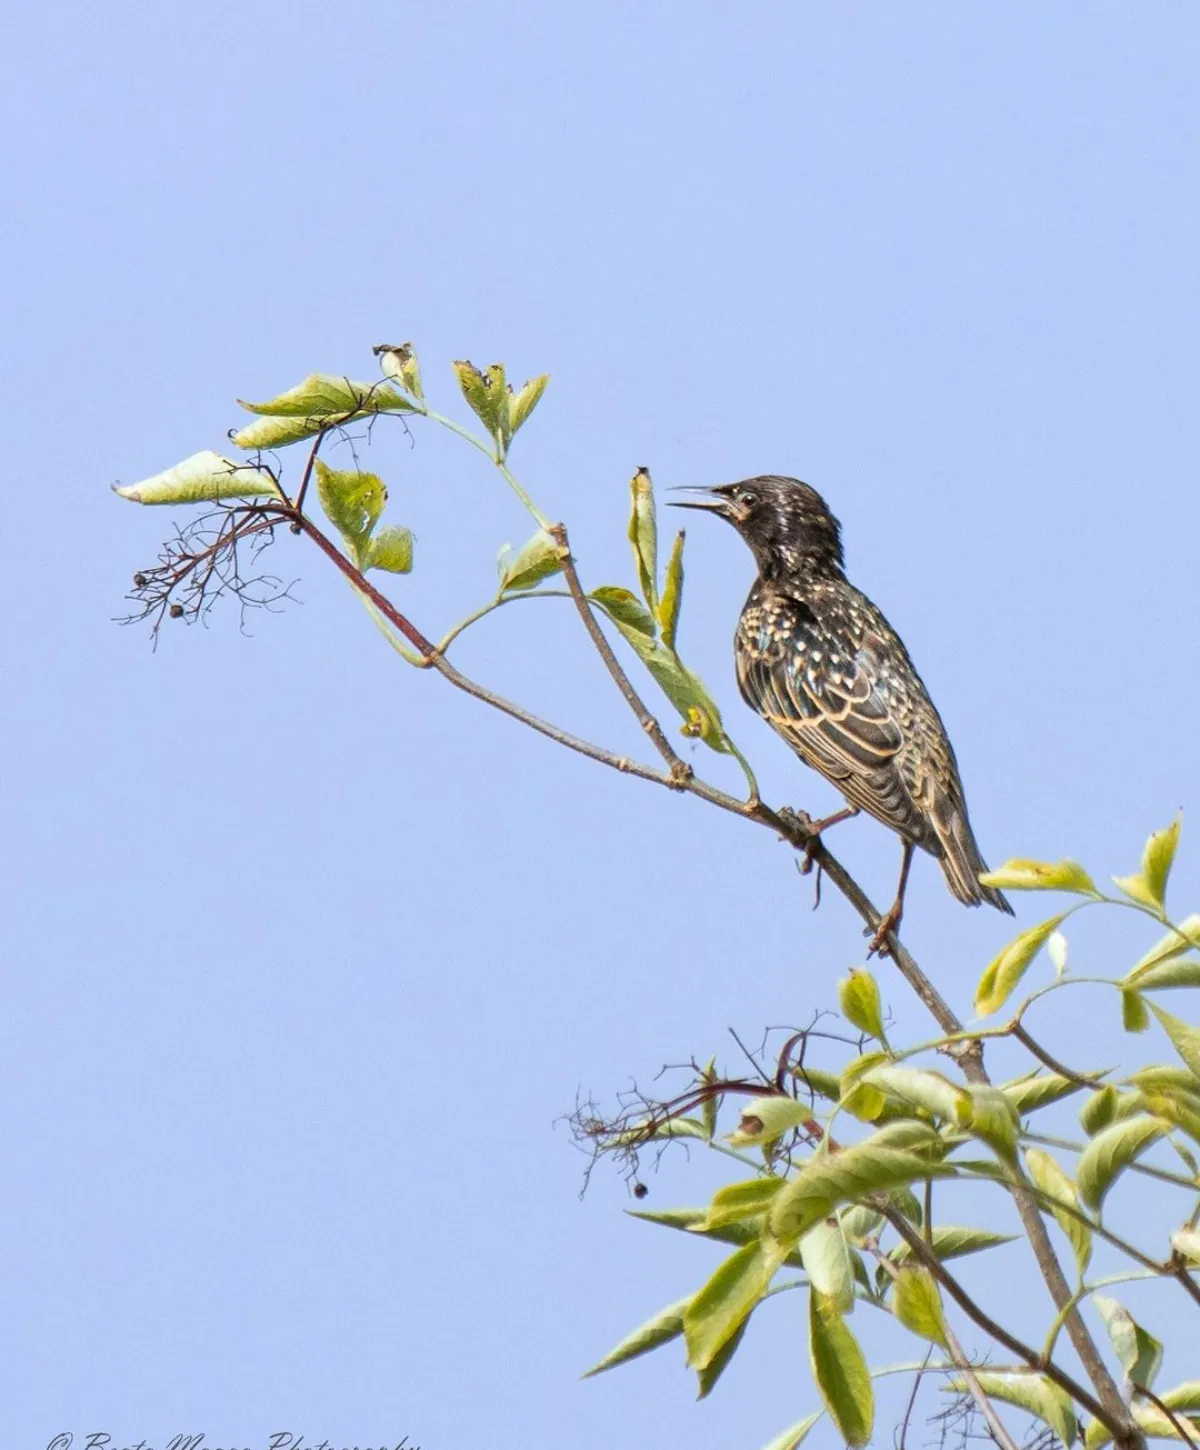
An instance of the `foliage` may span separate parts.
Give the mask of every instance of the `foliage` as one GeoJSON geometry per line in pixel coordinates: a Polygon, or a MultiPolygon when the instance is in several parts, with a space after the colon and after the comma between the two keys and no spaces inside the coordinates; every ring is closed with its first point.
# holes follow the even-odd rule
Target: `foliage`
{"type": "MultiPolygon", "coordinates": [[[[630,1332],[588,1372],[595,1375],[680,1340],[704,1397],[744,1346],[752,1317],[795,1313],[766,1301],[805,1297],[811,1391],[779,1386],[781,1416],[805,1414],[771,1443],[774,1450],[798,1446],[825,1415],[848,1445],[866,1445],[874,1433],[874,1381],[884,1374],[932,1375],[982,1415],[994,1440],[1013,1444],[996,1405],[1031,1418],[1065,1444],[1138,1446],[1144,1437],[1200,1438],[1200,1381],[1158,1385],[1164,1346],[1112,1291],[1144,1280],[1200,1309],[1200,1028],[1158,1003],[1156,993],[1200,987],[1200,915],[1170,916],[1166,893],[1181,834],[1179,819],[1149,837],[1138,868],[1104,891],[1078,862],[1013,860],[981,879],[1009,891],[1061,893],[1064,907],[1020,932],[977,977],[974,1026],[960,1021],[899,943],[890,948],[894,967],[933,1015],[937,1030],[923,1041],[896,1041],[880,981],[865,965],[853,968],[837,989],[846,1035],[810,1026],[760,1054],[748,1079],[693,1065],[672,1099],[633,1098],[614,1119],[580,1111],[575,1124],[596,1155],[614,1155],[635,1174],[639,1154],[684,1140],[725,1157],[735,1175],[702,1206],[637,1214],[637,1218],[727,1246],[722,1262],[687,1294],[630,1332]],[[1061,1030],[1081,992],[1108,999],[1129,1033],[1156,1031],[1165,1060],[1127,1073],[1073,1063],[1081,1037],[1061,1030]],[[1132,912],[1154,923],[1158,937],[1122,976],[1077,975],[1069,968],[1068,924],[1082,911],[1132,912]],[[1057,1307],[1036,1344],[1005,1326],[1005,1303],[980,1304],[951,1263],[968,1255],[1004,1255],[1007,1275],[1043,1275],[1057,1307]],[[1178,1198],[1176,1231],[1125,1238],[1114,1205],[1135,1196],[1149,1177],[1178,1198]],[[905,1327],[922,1357],[905,1366],[871,1367],[872,1322],[887,1319],[905,1327]],[[984,1070],[983,1047],[1004,1038],[1029,1056],[1025,1074],[994,1085],[984,1070]],[[956,1221],[961,1185],[981,1185],[997,1205],[988,1224],[956,1221]],[[1081,1131],[1068,1138],[1045,1132],[1045,1111],[1075,1097],[1081,1131]],[[1001,1231],[1014,1207],[1033,1258],[1018,1264],[1014,1235],[1001,1231]],[[973,1359],[961,1343],[966,1329],[989,1348],[973,1359]]],[[[281,528],[306,537],[342,574],[403,658],[590,758],[779,831],[844,894],[873,928],[879,917],[824,843],[760,800],[752,771],[728,734],[716,703],[677,649],[684,580],[684,532],[679,531],[661,569],[654,486],[646,468],[633,473],[627,505],[632,584],[581,585],[565,527],[544,516],[508,465],[511,446],[547,390],[544,374],[513,390],[502,365],[453,364],[461,395],[484,434],[430,408],[412,344],[377,346],[383,379],[373,384],[317,373],[265,403],[245,405],[257,419],[231,437],[251,457],[239,464],[207,450],[117,493],[135,503],[207,506],[134,581],[138,618],[197,620],[226,593],[244,608],[278,601],[240,573],[238,547],[264,548],[281,528]],[[399,521],[383,522],[389,494],[380,476],[359,468],[352,425],[371,430],[389,417],[406,427],[420,419],[452,430],[489,459],[534,522],[526,543],[501,549],[495,590],[435,643],[367,575],[406,575],[413,566],[413,536],[399,521]],[[447,659],[454,640],[490,613],[524,597],[568,601],[662,759],[654,768],[570,735],[467,679],[447,659]],[[681,720],[680,732],[739,760],[749,793],[742,801],[697,779],[643,700],[613,644],[643,668],[681,720]],[[310,444],[295,493],[263,451],[310,444]],[[319,454],[330,438],[350,441],[354,467],[335,470],[319,454]],[[307,509],[311,485],[329,530],[307,509]]]]}

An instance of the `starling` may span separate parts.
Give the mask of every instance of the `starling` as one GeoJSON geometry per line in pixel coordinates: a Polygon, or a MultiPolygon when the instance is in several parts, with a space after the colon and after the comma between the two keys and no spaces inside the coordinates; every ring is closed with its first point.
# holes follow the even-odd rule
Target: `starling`
{"type": "Polygon", "coordinates": [[[1000,892],[978,882],[986,867],[973,835],[953,749],[939,715],[900,638],[872,602],[846,579],[839,524],[817,491],[795,479],[770,474],[706,490],[706,499],[676,505],[713,511],[735,526],[754,554],[759,573],[742,612],[735,637],[736,669],[742,696],[808,764],[830,781],[846,798],[846,808],[808,826],[812,838],[831,825],[865,810],[902,837],[903,855],[896,899],[879,924],[869,951],[880,951],[888,934],[899,926],[913,849],[919,846],[938,859],[949,889],[965,905],[987,903],[1011,915],[1012,908],[1000,892]]]}

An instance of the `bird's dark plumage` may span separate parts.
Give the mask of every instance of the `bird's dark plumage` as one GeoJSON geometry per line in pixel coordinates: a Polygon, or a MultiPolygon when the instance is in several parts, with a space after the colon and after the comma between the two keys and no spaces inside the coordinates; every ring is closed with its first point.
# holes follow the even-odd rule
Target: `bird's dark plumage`
{"type": "Polygon", "coordinates": [[[713,510],[734,525],[753,551],[759,572],[742,613],[735,638],[736,669],[742,694],[802,758],[839,789],[853,810],[864,810],[898,833],[907,846],[893,925],[898,921],[910,850],[916,845],[938,858],[951,893],[968,906],[986,902],[1007,913],[1012,909],[1000,892],[979,882],[978,875],[987,869],[972,834],[954,753],[939,715],[904,646],[881,612],[845,578],[839,525],[816,490],[793,478],[764,476],[710,490],[704,502],[683,505],[713,510]]]}

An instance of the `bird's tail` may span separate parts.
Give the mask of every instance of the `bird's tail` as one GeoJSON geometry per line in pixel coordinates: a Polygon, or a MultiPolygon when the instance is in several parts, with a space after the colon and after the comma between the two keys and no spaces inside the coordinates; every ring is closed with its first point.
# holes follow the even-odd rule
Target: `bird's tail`
{"type": "Polygon", "coordinates": [[[980,883],[978,875],[989,870],[976,843],[968,820],[964,811],[953,808],[933,821],[942,850],[940,862],[949,890],[961,902],[968,905],[977,905],[984,902],[1009,915],[1014,915],[1012,906],[998,889],[980,883]]]}

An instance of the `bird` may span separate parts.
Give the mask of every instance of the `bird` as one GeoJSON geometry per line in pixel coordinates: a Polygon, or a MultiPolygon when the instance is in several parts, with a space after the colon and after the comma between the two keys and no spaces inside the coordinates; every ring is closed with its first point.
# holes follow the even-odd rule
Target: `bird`
{"type": "Polygon", "coordinates": [[[865,811],[901,836],[903,854],[896,899],[879,922],[867,954],[887,953],[887,938],[899,928],[913,853],[918,846],[938,860],[950,892],[964,905],[988,904],[1011,915],[1013,909],[1001,892],[978,879],[988,869],[974,837],[955,755],[943,722],[902,641],[880,610],[846,578],[840,525],[817,490],[794,477],[764,475],[725,485],[685,489],[705,497],[672,501],[675,506],[710,511],[732,524],[752,551],[758,571],[734,634],[736,673],[742,697],[806,763],[833,784],[846,800],[845,808],[817,821],[802,822],[812,844],[831,826],[865,811]]]}

